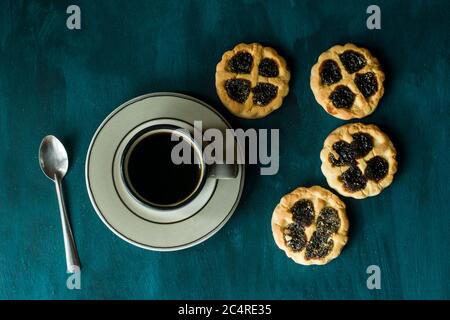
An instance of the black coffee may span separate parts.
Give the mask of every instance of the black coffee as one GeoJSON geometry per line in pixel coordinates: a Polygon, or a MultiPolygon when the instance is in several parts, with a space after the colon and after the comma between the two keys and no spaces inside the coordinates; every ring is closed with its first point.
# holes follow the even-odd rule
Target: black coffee
{"type": "Polygon", "coordinates": [[[176,204],[188,198],[197,187],[201,176],[201,169],[200,164],[193,162],[196,155],[194,148],[186,141],[180,143],[186,143],[191,152],[192,158],[191,164],[174,164],[171,158],[171,154],[173,147],[181,142],[178,141],[171,141],[171,133],[167,132],[160,132],[149,135],[138,142],[131,151],[126,168],[128,175],[128,182],[133,188],[135,193],[141,198],[155,205],[168,206],[176,204]]]}

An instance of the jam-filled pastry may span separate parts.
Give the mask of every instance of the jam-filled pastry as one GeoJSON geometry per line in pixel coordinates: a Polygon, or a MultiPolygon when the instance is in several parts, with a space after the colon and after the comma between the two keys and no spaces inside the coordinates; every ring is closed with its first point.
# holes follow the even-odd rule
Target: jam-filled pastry
{"type": "Polygon", "coordinates": [[[375,125],[367,125],[360,123],[354,123],[339,127],[329,134],[325,141],[320,156],[322,162],[321,169],[327,180],[328,184],[342,195],[359,199],[377,195],[392,183],[394,175],[397,170],[396,151],[389,137],[385,134],[375,125]]]}
{"type": "Polygon", "coordinates": [[[344,203],[333,193],[319,186],[315,186],[308,188],[300,187],[281,198],[273,213],[272,220],[272,232],[276,243],[279,248],[285,251],[286,255],[292,259],[297,263],[304,265],[322,265],[327,263],[339,255],[348,238],[347,236],[349,224],[346,214],[346,208],[344,203]]]}
{"type": "Polygon", "coordinates": [[[374,112],[384,92],[383,84],[385,77],[378,61],[367,49],[358,47],[353,44],[348,43],[343,46],[337,45],[332,47],[320,55],[317,63],[312,67],[310,81],[310,85],[316,100],[328,113],[337,118],[345,120],[356,118],[362,118],[374,112]]]}
{"type": "Polygon", "coordinates": [[[257,43],[248,44],[240,43],[231,50],[224,53],[221,60],[217,65],[215,78],[217,94],[224,105],[235,115],[244,118],[260,118],[264,117],[281,106],[283,99],[287,94],[289,90],[288,84],[290,76],[285,60],[273,49],[269,47],[264,47],[257,43]]]}

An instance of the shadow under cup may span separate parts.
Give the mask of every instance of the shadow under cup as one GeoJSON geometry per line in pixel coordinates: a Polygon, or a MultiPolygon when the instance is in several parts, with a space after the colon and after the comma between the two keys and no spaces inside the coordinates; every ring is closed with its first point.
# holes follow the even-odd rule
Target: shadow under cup
{"type": "Polygon", "coordinates": [[[126,187],[133,197],[145,205],[162,209],[171,209],[185,205],[196,196],[201,189],[206,177],[206,167],[203,161],[201,148],[195,143],[188,131],[172,126],[158,126],[145,129],[134,136],[125,148],[122,160],[122,173],[126,187]],[[184,158],[184,163],[180,163],[182,154],[184,158]]]}

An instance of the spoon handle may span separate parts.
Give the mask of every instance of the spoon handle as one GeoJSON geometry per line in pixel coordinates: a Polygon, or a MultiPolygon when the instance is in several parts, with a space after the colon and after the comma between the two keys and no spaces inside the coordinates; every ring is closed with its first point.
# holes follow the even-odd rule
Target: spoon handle
{"type": "Polygon", "coordinates": [[[63,194],[62,189],[61,179],[57,174],[54,180],[55,182],[58,201],[60,212],[63,233],[65,250],[66,261],[67,267],[67,271],[71,273],[78,272],[80,271],[80,263],[75,243],[70,225],[69,219],[67,213],[63,194]]]}

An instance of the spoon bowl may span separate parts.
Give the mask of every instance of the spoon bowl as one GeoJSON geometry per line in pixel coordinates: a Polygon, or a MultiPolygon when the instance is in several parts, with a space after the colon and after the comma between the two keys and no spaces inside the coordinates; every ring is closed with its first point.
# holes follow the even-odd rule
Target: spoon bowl
{"type": "Polygon", "coordinates": [[[39,151],[39,160],[40,166],[45,175],[51,180],[55,180],[57,174],[61,180],[66,174],[68,169],[68,156],[66,151],[63,145],[56,137],[52,135],[48,135],[42,140],[39,151]]]}

